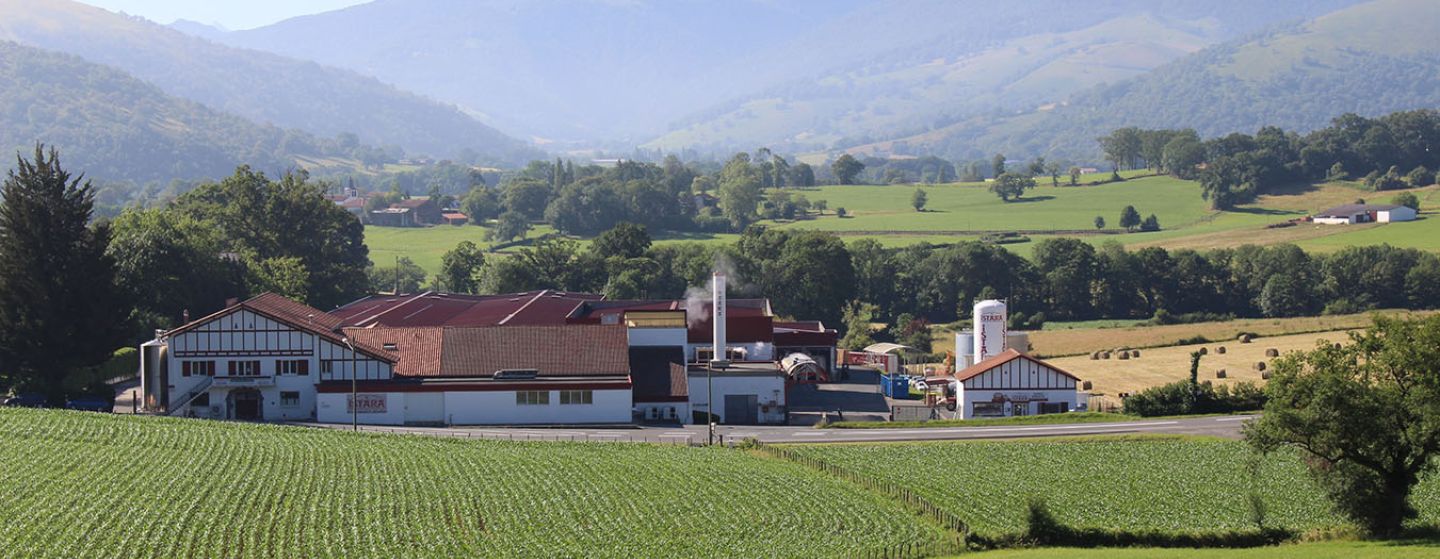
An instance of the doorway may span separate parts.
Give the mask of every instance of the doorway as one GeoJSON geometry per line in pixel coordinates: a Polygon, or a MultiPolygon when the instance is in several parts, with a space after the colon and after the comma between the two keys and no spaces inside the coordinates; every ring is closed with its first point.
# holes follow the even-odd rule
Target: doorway
{"type": "Polygon", "coordinates": [[[1012,416],[1024,416],[1029,415],[1029,401],[1025,402],[1012,402],[1012,416]]]}
{"type": "Polygon", "coordinates": [[[249,421],[263,421],[263,400],[259,391],[252,389],[234,390],[230,396],[234,419],[249,421]]]}
{"type": "Polygon", "coordinates": [[[734,425],[752,425],[758,423],[758,395],[724,395],[725,414],[722,419],[725,424],[734,425]]]}

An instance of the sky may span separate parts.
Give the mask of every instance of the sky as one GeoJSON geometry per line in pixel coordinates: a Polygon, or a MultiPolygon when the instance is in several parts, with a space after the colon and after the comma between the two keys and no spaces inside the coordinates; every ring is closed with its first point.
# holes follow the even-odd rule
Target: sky
{"type": "Polygon", "coordinates": [[[84,3],[110,10],[141,16],[161,24],[168,24],[178,19],[186,19],[212,25],[217,24],[229,30],[240,30],[260,27],[293,17],[334,10],[353,5],[365,3],[370,0],[80,0],[84,3]]]}

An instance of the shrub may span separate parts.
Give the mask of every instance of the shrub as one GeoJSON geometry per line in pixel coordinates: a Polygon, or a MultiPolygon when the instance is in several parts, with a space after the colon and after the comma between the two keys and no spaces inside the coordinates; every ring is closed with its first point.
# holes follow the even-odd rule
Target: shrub
{"type": "MultiPolygon", "coordinates": [[[[1213,413],[1229,413],[1262,409],[1266,400],[1263,389],[1251,382],[1237,383],[1233,386],[1222,385],[1218,387],[1209,382],[1193,384],[1186,380],[1149,388],[1124,399],[1124,413],[1145,417],[1213,413]]],[[[1217,377],[1224,378],[1224,370],[1216,372],[1217,377]]]]}

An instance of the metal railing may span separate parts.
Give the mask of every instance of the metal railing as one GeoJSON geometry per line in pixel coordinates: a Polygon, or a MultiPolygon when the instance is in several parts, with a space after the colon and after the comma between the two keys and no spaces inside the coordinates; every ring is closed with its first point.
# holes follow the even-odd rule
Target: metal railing
{"type": "Polygon", "coordinates": [[[175,415],[179,410],[183,409],[201,395],[207,392],[213,382],[213,377],[207,377],[195,388],[186,393],[179,401],[179,403],[169,407],[165,411],[165,415],[175,415]]]}

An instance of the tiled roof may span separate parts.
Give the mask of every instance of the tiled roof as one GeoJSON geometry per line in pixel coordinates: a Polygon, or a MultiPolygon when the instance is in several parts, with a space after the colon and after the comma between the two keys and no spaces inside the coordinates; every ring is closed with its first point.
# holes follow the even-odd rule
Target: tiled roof
{"type": "Polygon", "coordinates": [[[1024,355],[1012,347],[994,356],[990,357],[960,371],[954,375],[959,382],[963,382],[975,377],[1015,359],[1025,359],[1069,377],[1078,381],[1078,377],[1060,368],[1046,362],[1024,355]]]}
{"type": "Polygon", "coordinates": [[[442,328],[345,328],[344,333],[353,341],[378,349],[395,357],[394,374],[404,376],[436,376],[441,374],[441,363],[443,332],[442,328]]]}
{"type": "Polygon", "coordinates": [[[445,328],[440,366],[441,376],[488,376],[502,369],[535,369],[539,377],[556,376],[625,376],[629,374],[627,329],[619,325],[569,325],[565,326],[526,326],[475,328],[445,328]]]}
{"type": "Polygon", "coordinates": [[[679,347],[630,347],[629,352],[630,367],[634,389],[634,402],[664,402],[688,400],[688,381],[684,359],[684,350],[679,347]]]}

